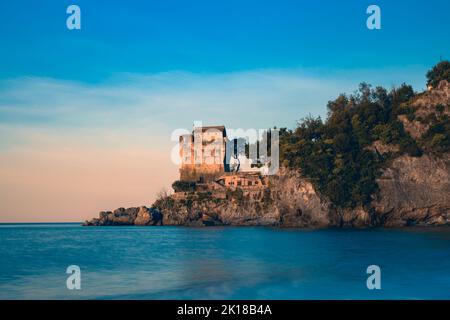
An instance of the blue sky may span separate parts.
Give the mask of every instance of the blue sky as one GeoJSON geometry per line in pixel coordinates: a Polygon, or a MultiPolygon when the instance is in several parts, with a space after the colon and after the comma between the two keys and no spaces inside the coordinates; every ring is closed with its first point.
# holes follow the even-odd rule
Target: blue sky
{"type": "Polygon", "coordinates": [[[256,1],[220,0],[108,1],[78,0],[66,1],[54,0],[26,1],[1,1],[0,8],[0,77],[6,78],[29,75],[93,82],[99,82],[119,72],[148,73],[177,70],[211,73],[271,68],[315,68],[328,70],[366,69],[384,67],[401,67],[413,65],[431,66],[442,57],[449,59],[450,2],[446,0],[348,1],[256,1]],[[70,31],[65,28],[66,7],[74,2],[82,9],[82,31],[70,31]],[[373,2],[382,8],[382,30],[370,31],[365,27],[366,9],[373,2]]]}
{"type": "Polygon", "coordinates": [[[0,2],[0,221],[79,221],[96,215],[98,211],[124,206],[150,205],[161,187],[169,187],[178,174],[178,166],[171,161],[171,155],[178,150],[173,139],[174,129],[190,129],[194,121],[201,121],[206,125],[222,124],[233,129],[264,129],[272,126],[293,128],[298,120],[309,115],[326,117],[326,103],[341,93],[352,93],[362,81],[390,88],[407,81],[418,91],[425,89],[425,72],[441,58],[450,59],[450,0],[344,1],[163,0],[157,1],[67,0],[11,0],[0,2]],[[366,9],[371,3],[381,6],[382,30],[371,31],[366,28],[366,9]],[[69,31],[66,27],[66,9],[72,3],[81,7],[82,30],[69,31]]]}

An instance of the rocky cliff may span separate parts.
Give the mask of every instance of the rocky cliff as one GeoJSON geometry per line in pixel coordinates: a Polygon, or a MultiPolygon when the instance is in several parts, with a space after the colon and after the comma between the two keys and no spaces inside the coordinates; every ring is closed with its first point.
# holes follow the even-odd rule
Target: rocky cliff
{"type": "MultiPolygon", "coordinates": [[[[368,227],[381,226],[392,227],[416,225],[450,225],[450,154],[446,153],[439,155],[425,152],[421,157],[397,155],[383,168],[382,173],[377,182],[379,189],[369,206],[350,209],[337,208],[315,190],[313,184],[298,171],[283,169],[276,175],[270,177],[268,185],[263,188],[255,190],[228,189],[197,192],[179,193],[158,199],[150,208],[144,207],[125,209],[121,208],[111,212],[101,212],[99,217],[86,222],[85,225],[172,225],[195,226],[223,225],[270,226],[315,228],[334,227],[368,227]]],[[[448,114],[450,103],[450,85],[444,81],[437,88],[419,95],[411,104],[414,109],[414,117],[398,116],[410,136],[418,141],[429,128],[421,121],[417,120],[438,112],[448,114]]],[[[372,146],[372,150],[381,154],[398,152],[397,146],[384,145],[377,140],[372,146]]]]}
{"type": "Polygon", "coordinates": [[[315,191],[313,185],[299,173],[284,169],[277,175],[270,178],[269,186],[262,191],[249,193],[226,192],[222,198],[218,193],[193,192],[182,197],[170,196],[160,199],[150,208],[142,207],[125,209],[121,207],[113,212],[101,212],[99,218],[86,222],[86,225],[104,226],[113,225],[171,225],[194,226],[229,225],[250,226],[272,226],[314,228],[335,227],[366,227],[381,226],[394,227],[416,225],[450,225],[450,156],[440,159],[426,155],[419,157],[402,156],[395,159],[378,181],[380,192],[375,196],[370,208],[341,209],[335,207],[315,191]]]}
{"type": "Polygon", "coordinates": [[[144,226],[151,225],[155,225],[162,224],[162,216],[160,212],[155,208],[148,208],[144,206],[139,207],[134,207],[126,209],[124,208],[119,208],[113,211],[103,211],[99,213],[99,218],[95,218],[89,221],[86,221],[84,225],[89,226],[98,226],[131,225],[144,226]]]}

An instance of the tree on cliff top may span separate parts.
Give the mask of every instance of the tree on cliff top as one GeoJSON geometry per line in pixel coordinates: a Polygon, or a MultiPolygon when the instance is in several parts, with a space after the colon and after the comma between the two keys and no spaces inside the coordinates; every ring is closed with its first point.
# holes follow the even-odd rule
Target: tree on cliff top
{"type": "MultiPolygon", "coordinates": [[[[423,152],[432,153],[438,156],[450,151],[450,117],[444,112],[449,106],[443,105],[436,108],[437,113],[420,120],[430,127],[427,132],[417,142],[405,130],[399,118],[399,114],[415,119],[415,110],[411,105],[417,95],[410,85],[404,84],[389,91],[382,87],[373,88],[366,83],[362,83],[353,95],[342,94],[328,104],[328,117],[325,121],[310,116],[300,121],[294,130],[280,130],[280,161],[283,166],[294,169],[300,169],[304,176],[310,178],[316,189],[336,205],[342,208],[369,205],[373,195],[378,189],[376,179],[381,175],[381,171],[390,160],[404,153],[414,157],[421,156],[423,152]],[[386,145],[396,145],[398,150],[381,154],[374,146],[376,141],[386,145]]],[[[435,86],[442,80],[450,80],[450,62],[442,61],[427,73],[428,83],[435,86]]]]}
{"type": "Polygon", "coordinates": [[[372,200],[372,195],[379,189],[375,179],[381,175],[381,169],[390,156],[371,151],[371,147],[374,141],[398,145],[400,149],[399,154],[406,153],[412,156],[421,156],[421,151],[414,140],[407,134],[397,116],[407,111],[403,106],[416,96],[411,86],[404,84],[389,91],[381,87],[372,88],[368,83],[362,83],[353,95],[341,95],[336,99],[328,103],[328,116],[326,121],[311,117],[301,120],[295,130],[285,130],[280,133],[280,153],[282,165],[295,169],[300,169],[303,175],[311,179],[317,190],[339,207],[355,207],[359,205],[368,205],[372,200]]]}
{"type": "Polygon", "coordinates": [[[450,63],[448,60],[444,60],[439,63],[432,68],[432,69],[428,71],[427,76],[428,82],[427,80],[427,85],[431,85],[435,89],[441,80],[446,80],[450,82],[450,63]]]}

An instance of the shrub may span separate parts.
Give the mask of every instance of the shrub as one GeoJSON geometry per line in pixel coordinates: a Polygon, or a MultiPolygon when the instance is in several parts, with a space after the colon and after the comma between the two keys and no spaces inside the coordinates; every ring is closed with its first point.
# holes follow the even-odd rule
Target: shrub
{"type": "Polygon", "coordinates": [[[423,135],[420,141],[422,147],[437,155],[441,155],[446,152],[450,152],[450,118],[445,115],[437,119],[435,118],[427,132],[423,135]]]}
{"type": "Polygon", "coordinates": [[[441,80],[446,80],[450,82],[450,62],[446,60],[442,61],[433,67],[432,69],[428,71],[427,75],[426,75],[428,80],[427,84],[432,86],[436,88],[441,80]]]}
{"type": "Polygon", "coordinates": [[[414,109],[410,107],[409,103],[415,96],[412,87],[405,84],[388,92],[382,87],[373,88],[364,82],[355,94],[349,96],[341,95],[335,100],[328,103],[328,117],[325,122],[318,118],[309,117],[301,120],[294,131],[285,130],[280,133],[280,159],[282,164],[294,169],[300,169],[302,174],[310,178],[315,187],[319,191],[339,207],[354,207],[358,205],[366,205],[370,203],[373,195],[379,189],[376,180],[381,174],[381,169],[389,158],[378,154],[366,149],[376,140],[380,140],[386,144],[399,144],[401,153],[407,153],[412,156],[419,156],[423,153],[420,148],[404,129],[402,124],[397,118],[397,114],[406,114],[411,120],[414,116],[414,109]]]}
{"type": "Polygon", "coordinates": [[[172,183],[172,188],[173,188],[175,192],[191,192],[195,191],[196,185],[196,183],[195,182],[178,180],[172,183]]]}

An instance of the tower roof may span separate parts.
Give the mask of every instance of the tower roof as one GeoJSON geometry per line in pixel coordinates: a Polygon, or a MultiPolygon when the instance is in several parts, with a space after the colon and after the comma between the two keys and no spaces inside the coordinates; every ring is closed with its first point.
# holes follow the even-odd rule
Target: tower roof
{"type": "MultiPolygon", "coordinates": [[[[212,129],[215,130],[217,130],[223,133],[223,136],[226,136],[226,130],[224,125],[217,125],[215,126],[202,126],[201,128],[202,132],[205,132],[212,129]]],[[[199,129],[199,127],[195,128],[193,129],[199,129]]]]}

